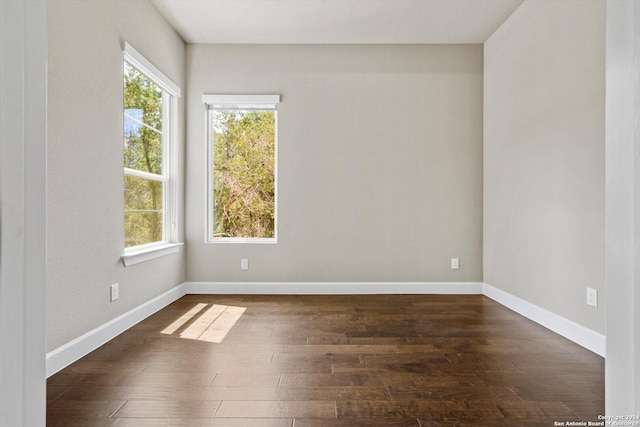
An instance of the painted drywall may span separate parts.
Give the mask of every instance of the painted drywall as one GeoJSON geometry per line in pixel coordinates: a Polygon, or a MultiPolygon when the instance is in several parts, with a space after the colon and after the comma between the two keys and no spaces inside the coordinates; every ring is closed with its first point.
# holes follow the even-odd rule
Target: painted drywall
{"type": "Polygon", "coordinates": [[[0,2],[0,385],[0,426],[44,426],[46,421],[45,340],[45,283],[46,249],[45,239],[46,223],[46,115],[47,5],[46,1],[18,0],[0,2]]]}
{"type": "Polygon", "coordinates": [[[526,0],[484,45],[484,232],[483,236],[484,282],[600,333],[604,333],[606,309],[604,217],[605,188],[604,169],[604,77],[605,9],[603,1],[564,0],[550,2],[526,0]],[[586,287],[597,288],[599,300],[598,308],[586,305],[586,287]]]}
{"type": "Polygon", "coordinates": [[[640,22],[640,4],[636,1],[608,0],[607,4],[606,23],[606,195],[606,263],[608,306],[606,321],[607,351],[605,378],[606,382],[606,415],[640,414],[640,318],[640,223],[637,219],[640,215],[640,22]]]}
{"type": "MultiPolygon", "coordinates": [[[[96,327],[182,283],[185,279],[184,250],[179,253],[125,268],[121,261],[124,246],[123,201],[122,82],[123,68],[122,41],[127,41],[166,75],[185,90],[185,46],[182,40],[148,1],[75,1],[57,0],[49,2],[48,21],[48,192],[47,215],[47,347],[49,352],[96,327]],[[120,283],[120,298],[111,304],[109,286],[113,283],[120,283]]],[[[184,98],[179,100],[179,146],[184,146],[184,98]]],[[[185,231],[181,220],[180,234],[185,231]]],[[[181,209],[180,218],[185,218],[181,209]]]]}
{"type": "Polygon", "coordinates": [[[482,45],[187,45],[187,109],[187,276],[190,281],[326,282],[481,281],[482,201],[482,45]],[[278,116],[278,244],[231,244],[205,243],[206,142],[204,94],[281,94],[278,116]],[[450,270],[451,257],[460,257],[460,270],[450,270]],[[240,258],[249,258],[250,270],[240,271],[240,258]]]}

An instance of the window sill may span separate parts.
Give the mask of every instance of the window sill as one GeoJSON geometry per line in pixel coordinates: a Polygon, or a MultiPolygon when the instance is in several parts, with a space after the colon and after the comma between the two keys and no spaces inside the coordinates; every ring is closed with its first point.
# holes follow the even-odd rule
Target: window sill
{"type": "Polygon", "coordinates": [[[176,253],[178,253],[180,248],[184,243],[168,243],[161,245],[128,252],[121,256],[125,268],[127,267],[151,260],[164,256],[176,253]]]}
{"type": "Polygon", "coordinates": [[[208,243],[221,244],[239,244],[237,243],[246,244],[277,244],[277,238],[213,238],[205,242],[208,243]]]}

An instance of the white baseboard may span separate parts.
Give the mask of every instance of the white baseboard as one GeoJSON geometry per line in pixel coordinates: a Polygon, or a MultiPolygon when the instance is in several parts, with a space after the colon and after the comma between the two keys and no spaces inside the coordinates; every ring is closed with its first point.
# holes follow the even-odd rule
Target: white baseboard
{"type": "Polygon", "coordinates": [[[483,286],[483,294],[504,306],[560,335],[593,352],[605,358],[606,346],[606,340],[605,335],[589,329],[574,322],[540,307],[485,283],[483,286]]]}
{"type": "Polygon", "coordinates": [[[482,294],[483,284],[478,282],[334,282],[235,282],[231,283],[217,282],[185,282],[186,294],[240,294],[305,295],[347,295],[370,294],[482,294]]]}
{"type": "Polygon", "coordinates": [[[605,353],[605,336],[485,283],[475,282],[309,282],[302,283],[242,282],[225,283],[220,282],[186,282],[92,330],[64,345],[48,353],[46,357],[46,372],[48,377],[74,362],[161,309],[187,294],[246,294],[331,295],[386,294],[441,294],[484,295],[521,315],[530,319],[543,326],[604,357],[605,353]]]}
{"type": "Polygon", "coordinates": [[[159,296],[127,312],[50,352],[46,356],[46,372],[47,378],[99,347],[136,324],[185,295],[185,285],[181,284],[159,296]]]}

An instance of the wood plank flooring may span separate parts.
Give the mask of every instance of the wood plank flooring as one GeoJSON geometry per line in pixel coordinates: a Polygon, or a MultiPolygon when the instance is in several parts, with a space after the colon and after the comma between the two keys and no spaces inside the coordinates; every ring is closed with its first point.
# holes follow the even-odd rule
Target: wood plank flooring
{"type": "Polygon", "coordinates": [[[555,421],[595,421],[604,411],[604,359],[495,303],[486,297],[473,295],[283,296],[187,295],[48,379],[47,396],[47,426],[255,426],[260,427],[379,426],[553,426],[555,421]]]}

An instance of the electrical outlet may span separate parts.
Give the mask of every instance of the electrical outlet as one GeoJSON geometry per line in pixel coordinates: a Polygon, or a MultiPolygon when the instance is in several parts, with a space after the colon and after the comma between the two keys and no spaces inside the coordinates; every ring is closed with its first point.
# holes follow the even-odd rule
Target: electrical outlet
{"type": "Polygon", "coordinates": [[[248,270],[249,268],[249,263],[248,259],[241,259],[241,270],[248,270]]]}
{"type": "Polygon", "coordinates": [[[459,258],[451,258],[451,269],[459,269],[459,258]]]}
{"type": "Polygon", "coordinates": [[[110,285],[111,302],[116,301],[119,297],[119,284],[117,283],[110,285]]]}
{"type": "Polygon", "coordinates": [[[587,296],[587,301],[586,299],[587,304],[596,307],[598,306],[598,301],[597,290],[592,288],[586,288],[587,296]]]}

